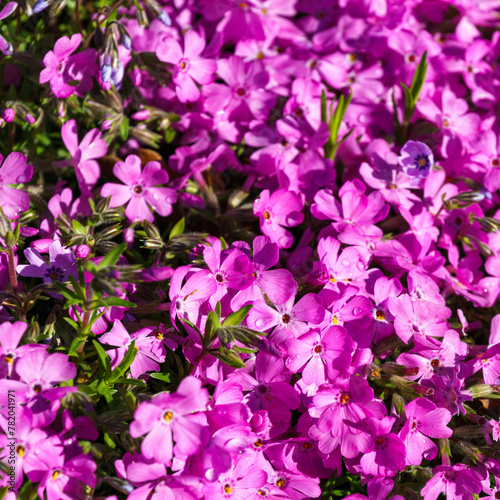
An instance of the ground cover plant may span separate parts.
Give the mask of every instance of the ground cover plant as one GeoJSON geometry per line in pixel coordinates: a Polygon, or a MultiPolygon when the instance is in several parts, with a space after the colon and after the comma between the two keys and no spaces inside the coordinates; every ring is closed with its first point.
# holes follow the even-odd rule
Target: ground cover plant
{"type": "Polygon", "coordinates": [[[500,0],[25,0],[0,4],[0,498],[30,500],[336,499],[500,499],[500,306],[500,122],[500,0]]]}

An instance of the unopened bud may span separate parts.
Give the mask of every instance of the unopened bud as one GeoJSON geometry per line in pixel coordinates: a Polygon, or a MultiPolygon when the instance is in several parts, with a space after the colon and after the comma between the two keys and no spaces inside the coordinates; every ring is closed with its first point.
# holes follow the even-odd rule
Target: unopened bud
{"type": "Polygon", "coordinates": [[[78,258],[84,259],[85,258],[89,255],[90,251],[90,247],[88,245],[82,244],[84,245],[78,245],[75,251],[75,256],[78,258]]]}

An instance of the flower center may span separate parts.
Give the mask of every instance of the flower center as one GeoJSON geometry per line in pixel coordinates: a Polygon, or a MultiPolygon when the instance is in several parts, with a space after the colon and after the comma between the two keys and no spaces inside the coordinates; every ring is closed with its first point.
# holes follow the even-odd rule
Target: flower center
{"type": "Polygon", "coordinates": [[[140,195],[143,191],[143,190],[142,186],[138,185],[136,185],[133,190],[135,194],[140,195]]]}
{"type": "Polygon", "coordinates": [[[259,448],[262,447],[263,444],[261,440],[259,438],[255,443],[254,441],[254,446],[259,448]]]}
{"type": "Polygon", "coordinates": [[[438,359],[433,359],[430,364],[432,368],[437,368],[439,365],[440,364],[438,359]]]}
{"type": "Polygon", "coordinates": [[[442,121],[442,125],[444,128],[448,128],[450,125],[450,123],[448,119],[447,118],[443,118],[442,121]]]}
{"type": "Polygon", "coordinates": [[[385,313],[383,311],[379,310],[377,310],[376,313],[376,319],[380,321],[386,320],[385,319],[385,313]]]}
{"type": "Polygon", "coordinates": [[[36,394],[37,393],[41,392],[42,388],[40,384],[36,384],[33,386],[33,390],[36,394]]]}
{"type": "Polygon", "coordinates": [[[245,89],[240,87],[236,90],[236,94],[241,97],[245,96],[246,94],[246,93],[245,89]]]}
{"type": "Polygon", "coordinates": [[[219,283],[223,283],[224,281],[224,277],[221,273],[217,273],[215,276],[216,281],[219,283]]]}
{"type": "Polygon", "coordinates": [[[497,157],[496,157],[491,160],[491,165],[494,167],[496,167],[500,165],[500,159],[497,157]]]}
{"type": "Polygon", "coordinates": [[[282,321],[284,324],[288,324],[289,323],[291,318],[290,319],[290,315],[286,314],[285,313],[282,317],[282,321]]]}
{"type": "Polygon", "coordinates": [[[66,62],[62,61],[57,65],[57,69],[56,70],[59,75],[60,75],[64,72],[65,68],[65,63],[66,62]]]}
{"type": "Polygon", "coordinates": [[[407,61],[410,63],[412,63],[416,61],[416,56],[412,53],[407,56],[407,61]]]}
{"type": "Polygon", "coordinates": [[[233,490],[229,484],[225,484],[224,487],[224,493],[229,494],[233,492],[233,490]]]}
{"type": "Polygon", "coordinates": [[[163,336],[161,332],[159,331],[157,331],[155,335],[155,336],[158,340],[162,340],[163,338],[163,336]]]}
{"type": "Polygon", "coordinates": [[[429,166],[429,160],[427,156],[425,155],[418,155],[415,159],[415,166],[420,170],[424,170],[428,168],[429,166]]]}
{"type": "Polygon", "coordinates": [[[45,275],[46,277],[51,279],[53,281],[64,281],[64,271],[54,265],[52,265],[46,270],[45,275]]]}
{"type": "Polygon", "coordinates": [[[179,70],[186,73],[189,68],[189,61],[186,59],[182,59],[179,64],[179,70]]]}
{"type": "Polygon", "coordinates": [[[315,345],[314,352],[318,354],[322,352],[323,352],[323,348],[322,345],[317,345],[316,347],[315,345]]]}
{"type": "Polygon", "coordinates": [[[257,55],[256,58],[258,60],[260,60],[264,58],[264,53],[260,51],[257,55]]]}
{"type": "Polygon", "coordinates": [[[343,392],[340,397],[340,402],[342,405],[346,405],[348,402],[350,398],[350,395],[348,393],[344,392],[343,392]]]}
{"type": "Polygon", "coordinates": [[[5,362],[9,364],[13,364],[13,355],[11,354],[7,354],[4,359],[5,362]]]}
{"type": "Polygon", "coordinates": [[[333,316],[332,319],[332,324],[336,325],[338,324],[338,320],[336,316],[333,316]]]}
{"type": "Polygon", "coordinates": [[[59,472],[57,469],[52,475],[52,480],[56,480],[57,476],[58,478],[59,472]]]}
{"type": "Polygon", "coordinates": [[[281,489],[285,486],[286,482],[285,479],[281,478],[278,481],[277,479],[276,486],[281,489]]]}
{"type": "Polygon", "coordinates": [[[167,411],[164,415],[164,419],[167,423],[168,422],[173,418],[173,413],[171,411],[167,411]]]}
{"type": "Polygon", "coordinates": [[[22,458],[24,454],[25,448],[23,446],[19,445],[18,447],[17,445],[16,451],[19,456],[20,457],[22,458]]]}
{"type": "Polygon", "coordinates": [[[271,217],[271,215],[268,210],[264,211],[263,216],[265,220],[269,220],[271,217]]]}

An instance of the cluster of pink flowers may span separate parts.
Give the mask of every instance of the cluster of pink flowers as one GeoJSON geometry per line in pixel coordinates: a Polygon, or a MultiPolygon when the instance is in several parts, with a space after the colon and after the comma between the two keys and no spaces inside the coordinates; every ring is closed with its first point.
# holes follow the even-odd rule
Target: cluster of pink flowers
{"type": "MultiPolygon", "coordinates": [[[[121,2],[109,21],[102,9],[92,16],[92,43],[80,33],[60,37],[42,56],[39,83],[52,100],[61,138],[57,161],[49,162],[60,179],[50,187],[44,186],[47,163],[17,151],[0,158],[0,342],[0,460],[6,462],[11,455],[7,394],[16,394],[15,478],[3,475],[0,486],[9,488],[8,500],[32,483],[41,499],[308,499],[347,490],[346,499],[437,499],[442,492],[451,500],[500,497],[500,415],[494,401],[500,397],[500,194],[500,124],[496,118],[500,93],[500,1],[448,0],[216,0],[121,2]],[[85,105],[100,114],[94,121],[81,118],[85,105]]],[[[19,120],[19,105],[2,108],[1,133],[19,120]]],[[[8,58],[16,51],[1,35],[0,49],[8,58]]],[[[11,1],[0,13],[1,20],[20,7],[11,1]]],[[[58,2],[38,0],[35,15],[58,2]]]]}

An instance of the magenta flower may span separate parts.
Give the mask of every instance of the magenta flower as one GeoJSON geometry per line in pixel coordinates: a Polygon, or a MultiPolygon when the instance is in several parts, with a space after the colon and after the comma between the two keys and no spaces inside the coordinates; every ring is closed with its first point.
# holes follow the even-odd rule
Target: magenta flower
{"type": "Polygon", "coordinates": [[[108,149],[107,144],[101,137],[101,132],[97,129],[93,129],[88,132],[79,144],[77,129],[75,120],[70,120],[62,126],[61,131],[62,139],[71,156],[76,176],[83,199],[80,205],[80,211],[85,208],[86,215],[90,215],[91,211],[87,198],[92,198],[91,190],[96,184],[100,177],[100,168],[96,159],[101,158],[106,155],[108,149]]]}
{"type": "Polygon", "coordinates": [[[16,185],[16,184],[29,182],[33,174],[33,167],[27,164],[27,156],[17,152],[12,152],[7,157],[3,163],[3,156],[0,154],[0,164],[3,164],[0,168],[0,206],[7,217],[13,219],[17,219],[20,213],[29,209],[30,203],[29,195],[16,187],[10,187],[9,184],[16,185]]]}
{"type": "Polygon", "coordinates": [[[387,416],[380,419],[370,417],[366,422],[369,432],[373,438],[373,450],[362,455],[360,462],[364,474],[382,477],[394,477],[398,471],[404,470],[406,453],[405,446],[401,439],[396,434],[390,433],[396,418],[387,416]]]}
{"type": "Polygon", "coordinates": [[[95,487],[96,479],[94,472],[98,466],[90,456],[79,454],[69,459],[66,458],[64,444],[58,436],[52,436],[51,438],[39,440],[34,451],[37,459],[36,464],[27,474],[29,480],[35,483],[39,482],[38,489],[39,498],[47,498],[47,500],[82,500],[86,499],[85,486],[95,487]]]}
{"type": "Polygon", "coordinates": [[[147,163],[141,173],[141,159],[135,155],[130,155],[123,161],[117,162],[113,168],[113,174],[126,185],[107,183],[101,188],[101,196],[106,197],[111,196],[110,207],[119,207],[127,204],[125,214],[130,221],[141,220],[154,221],[154,216],[150,209],[162,216],[168,216],[172,211],[172,205],[176,200],[176,194],[173,189],[154,186],[167,183],[169,179],[167,172],[163,170],[160,163],[156,161],[151,161],[147,163]]]}
{"type": "Polygon", "coordinates": [[[279,248],[289,248],[293,242],[293,237],[291,233],[283,228],[296,226],[303,221],[304,216],[301,212],[303,207],[303,203],[296,193],[283,188],[276,191],[271,195],[268,189],[261,192],[260,197],[254,202],[254,214],[259,216],[261,229],[264,234],[270,237],[272,241],[278,244],[279,248]]]}
{"type": "Polygon", "coordinates": [[[92,77],[97,72],[96,58],[97,52],[93,49],[86,49],[77,54],[72,55],[81,43],[82,35],[78,33],[73,35],[70,40],[67,36],[58,39],[54,46],[54,50],[48,51],[43,60],[45,67],[41,72],[39,80],[41,84],[50,82],[51,89],[55,96],[59,98],[66,98],[77,92],[81,94],[87,92],[91,89],[93,84],[92,77]],[[71,82],[76,80],[81,82],[77,85],[70,85],[71,82]]]}
{"type": "Polygon", "coordinates": [[[184,39],[184,51],[178,42],[170,38],[165,38],[163,42],[156,50],[157,57],[162,61],[174,65],[173,80],[176,86],[176,90],[177,96],[181,102],[197,101],[200,96],[200,91],[195,82],[201,85],[207,85],[212,83],[214,74],[217,68],[217,64],[214,60],[204,59],[199,55],[203,52],[206,43],[203,37],[199,35],[195,30],[191,29],[186,32],[184,39]]]}
{"type": "Polygon", "coordinates": [[[169,292],[169,297],[172,303],[170,310],[171,317],[173,323],[177,316],[182,319],[187,319],[196,324],[198,321],[198,312],[203,302],[210,298],[217,290],[216,282],[212,277],[208,270],[199,270],[192,273],[190,266],[183,266],[176,269],[172,277],[169,292]]]}
{"type": "Polygon", "coordinates": [[[141,403],[135,412],[133,421],[130,425],[130,435],[135,438],[147,434],[141,445],[142,452],[146,458],[153,458],[163,464],[170,466],[174,453],[183,456],[190,456],[196,454],[207,440],[206,417],[201,412],[205,410],[209,399],[208,391],[202,388],[202,381],[190,376],[183,380],[175,393],[160,393],[148,402],[141,403]],[[177,442],[174,450],[173,441],[177,442]]]}
{"type": "Polygon", "coordinates": [[[481,482],[482,477],[479,473],[473,470],[469,466],[462,464],[444,465],[438,466],[433,469],[434,474],[421,491],[424,500],[435,500],[439,497],[441,493],[445,493],[445,498],[461,500],[472,500],[474,495],[481,493],[483,489],[481,482]]]}
{"type": "Polygon", "coordinates": [[[428,176],[434,164],[434,157],[431,149],[424,143],[416,141],[409,141],[402,147],[398,161],[405,174],[417,181],[428,176]]]}
{"type": "Polygon", "coordinates": [[[446,408],[439,408],[433,403],[427,399],[415,399],[405,406],[406,421],[399,434],[406,447],[406,462],[410,465],[420,465],[423,459],[432,460],[437,455],[438,447],[429,437],[436,438],[449,438],[453,433],[452,429],[446,425],[451,419],[452,415],[446,408]]]}
{"type": "Polygon", "coordinates": [[[354,344],[343,328],[339,326],[330,326],[320,332],[312,330],[297,339],[293,339],[285,343],[289,357],[286,361],[287,368],[293,372],[302,374],[302,378],[307,385],[314,384],[318,387],[328,381],[334,381],[339,374],[343,374],[350,365],[354,344]]]}
{"type": "Polygon", "coordinates": [[[266,484],[268,477],[267,473],[259,468],[255,461],[252,453],[247,453],[238,456],[236,464],[232,467],[230,471],[221,475],[217,481],[209,483],[203,489],[206,498],[210,498],[242,500],[249,498],[252,492],[266,484]]]}
{"type": "Polygon", "coordinates": [[[160,363],[164,362],[166,354],[165,342],[162,334],[157,328],[151,327],[143,328],[130,334],[128,332],[120,321],[116,320],[111,330],[107,333],[99,337],[99,342],[119,348],[115,349],[109,350],[107,352],[111,359],[111,364],[112,368],[118,366],[123,359],[132,341],[136,341],[134,345],[137,353],[130,367],[131,377],[136,378],[145,373],[151,371],[160,372],[160,363]]]}
{"type": "Polygon", "coordinates": [[[374,401],[374,392],[365,379],[357,376],[352,376],[345,380],[337,379],[334,387],[326,386],[318,390],[313,399],[313,403],[309,408],[309,414],[318,420],[309,430],[309,436],[318,441],[318,447],[321,452],[328,454],[335,450],[339,445],[343,458],[355,458],[360,452],[367,453],[372,450],[372,439],[370,434],[352,426],[367,417],[372,417],[382,418],[387,413],[383,404],[374,401]]]}

